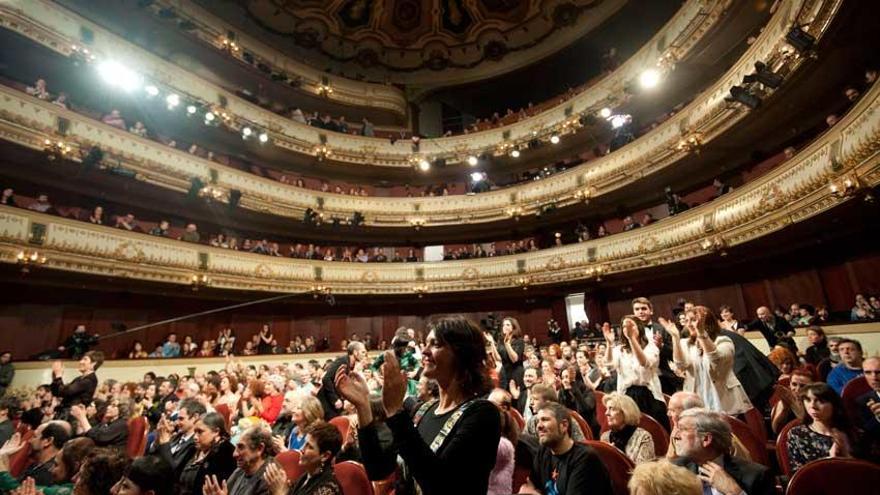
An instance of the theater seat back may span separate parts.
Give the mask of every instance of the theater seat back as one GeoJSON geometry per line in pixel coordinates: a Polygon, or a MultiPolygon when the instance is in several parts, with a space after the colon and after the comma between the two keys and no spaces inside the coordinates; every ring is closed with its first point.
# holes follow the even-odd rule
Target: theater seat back
{"type": "Polygon", "coordinates": [[[30,463],[31,446],[29,442],[35,433],[28,427],[21,436],[21,439],[23,443],[23,448],[9,458],[9,471],[12,476],[17,478],[23,473],[30,463]]]}
{"type": "Polygon", "coordinates": [[[777,437],[776,448],[776,453],[777,459],[780,469],[785,476],[790,476],[792,472],[787,440],[789,436],[790,430],[794,427],[803,423],[800,419],[795,419],[784,426],[780,431],[777,437]]]}
{"type": "Polygon", "coordinates": [[[623,453],[613,446],[604,442],[591,440],[586,442],[586,444],[596,450],[602,462],[605,466],[609,473],[614,494],[617,495],[628,495],[629,493],[627,486],[631,473],[635,466],[633,462],[623,453]]]}
{"type": "Polygon", "coordinates": [[[766,441],[763,441],[756,436],[751,427],[744,422],[731,416],[724,416],[730,426],[733,434],[739,439],[749,452],[752,460],[765,466],[769,466],[769,460],[767,452],[766,441]]]}
{"type": "Polygon", "coordinates": [[[607,422],[605,405],[603,401],[604,397],[604,393],[597,390],[594,393],[596,404],[596,418],[598,423],[600,427],[600,431],[603,432],[609,430],[607,422]]]}
{"type": "Polygon", "coordinates": [[[839,493],[850,491],[858,493],[875,493],[880,485],[880,465],[868,461],[849,458],[828,458],[810,462],[804,465],[791,479],[786,494],[791,495],[823,495],[839,493]]]}
{"type": "Polygon", "coordinates": [[[871,391],[871,388],[864,376],[859,376],[849,381],[844,387],[841,393],[841,398],[846,412],[851,424],[860,424],[861,420],[857,399],[861,396],[871,391]]]}
{"type": "Polygon", "coordinates": [[[335,426],[339,432],[343,442],[343,446],[347,444],[350,438],[351,423],[346,417],[342,416],[338,416],[329,420],[329,423],[335,426]]]}
{"type": "Polygon", "coordinates": [[[518,426],[518,431],[523,431],[526,425],[525,419],[519,411],[515,408],[512,407],[508,410],[511,417],[516,423],[518,426]]]}
{"type": "Polygon", "coordinates": [[[128,438],[126,448],[127,455],[131,458],[139,457],[144,454],[146,446],[148,429],[148,424],[145,417],[140,416],[133,418],[128,421],[128,438]]]}
{"type": "Polygon", "coordinates": [[[343,461],[333,465],[334,472],[344,495],[373,495],[373,489],[365,469],[362,464],[352,461],[343,461]]]}
{"type": "Polygon", "coordinates": [[[215,407],[215,411],[223,417],[225,421],[228,430],[231,426],[230,422],[231,420],[231,410],[227,404],[220,404],[215,407]]]}
{"type": "Polygon", "coordinates": [[[570,415],[573,421],[578,424],[584,435],[585,439],[590,440],[594,440],[593,436],[592,431],[589,425],[586,421],[580,414],[573,410],[569,410],[570,415]]]}
{"type": "Polygon", "coordinates": [[[659,456],[663,456],[667,452],[669,444],[669,434],[661,424],[652,417],[642,412],[641,414],[639,426],[647,431],[651,434],[654,444],[655,453],[659,456]]]}
{"type": "Polygon", "coordinates": [[[291,484],[295,483],[304,472],[304,471],[299,462],[301,455],[299,451],[293,450],[290,450],[279,453],[275,458],[276,462],[278,462],[287,474],[288,480],[291,484]]]}

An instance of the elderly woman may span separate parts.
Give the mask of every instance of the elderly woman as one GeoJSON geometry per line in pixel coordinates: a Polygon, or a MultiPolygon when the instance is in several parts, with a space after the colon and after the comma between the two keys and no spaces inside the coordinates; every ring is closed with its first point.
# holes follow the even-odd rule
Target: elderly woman
{"type": "Polygon", "coordinates": [[[717,318],[711,310],[704,306],[696,306],[686,311],[686,328],[689,332],[689,337],[683,341],[676,325],[662,318],[658,319],[672,338],[674,361],[678,369],[686,373],[683,390],[695,393],[702,399],[707,409],[732,415],[742,414],[751,409],[752,405],[742,385],[734,373],[734,342],[728,337],[720,334],[721,330],[717,318]]]}
{"type": "Polygon", "coordinates": [[[219,413],[208,413],[197,422],[194,429],[196,453],[183,468],[179,482],[179,495],[201,494],[207,476],[213,475],[220,479],[227,479],[236,468],[236,463],[233,455],[235,448],[230,442],[225,420],[219,413]]]}
{"type": "Polygon", "coordinates": [[[801,390],[803,405],[807,413],[804,419],[804,424],[795,427],[790,430],[787,442],[792,471],[796,471],[809,462],[830,457],[850,457],[849,425],[842,401],[835,391],[826,384],[820,382],[805,386],[801,390]]]}
{"type": "Polygon", "coordinates": [[[77,433],[92,439],[97,447],[114,447],[125,450],[128,438],[128,421],[131,416],[132,405],[131,401],[112,397],[106,404],[102,414],[100,410],[96,418],[101,422],[95,425],[91,425],[87,417],[86,408],[80,405],[73,406],[70,413],[77,421],[77,433]]]}
{"type": "Polygon", "coordinates": [[[627,486],[632,495],[703,495],[703,486],[698,476],[685,468],[668,462],[656,462],[654,463],[646,463],[636,466],[632,473],[627,486]]]}
{"type": "Polygon", "coordinates": [[[641,412],[633,399],[621,393],[615,392],[604,396],[603,401],[609,431],[602,433],[601,440],[612,445],[625,454],[636,464],[653,461],[656,457],[653,439],[650,433],[638,426],[641,418],[641,412]]]}
{"type": "Polygon", "coordinates": [[[401,371],[394,352],[386,351],[384,370],[383,404],[387,418],[386,423],[393,437],[393,448],[387,451],[381,448],[370,405],[368,387],[361,376],[342,367],[337,374],[335,383],[338,392],[356,407],[359,419],[359,438],[365,467],[372,480],[384,479],[396,469],[398,454],[406,466],[407,480],[418,485],[424,495],[453,493],[464,494],[484,494],[488,492],[489,476],[494,466],[500,437],[500,420],[498,410],[494,404],[482,398],[491,388],[486,367],[485,339],[478,327],[462,317],[440,319],[429,333],[423,355],[423,376],[436,380],[439,386],[439,400],[423,404],[411,417],[403,408],[407,376],[401,371]]]}
{"type": "Polygon", "coordinates": [[[319,400],[313,396],[309,395],[305,395],[298,398],[294,405],[291,414],[291,419],[294,424],[287,440],[287,448],[290,450],[301,450],[305,445],[308,430],[324,417],[323,409],[319,400]]]}

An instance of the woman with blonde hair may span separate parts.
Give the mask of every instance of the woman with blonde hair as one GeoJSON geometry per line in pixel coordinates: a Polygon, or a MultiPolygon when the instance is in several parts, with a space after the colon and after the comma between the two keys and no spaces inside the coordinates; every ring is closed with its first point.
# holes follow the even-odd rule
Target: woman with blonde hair
{"type": "Polygon", "coordinates": [[[702,483],[696,475],[684,467],[674,465],[667,461],[644,463],[635,467],[627,485],[631,495],[701,495],[703,491],[702,483]]]}
{"type": "Polygon", "coordinates": [[[308,430],[319,421],[324,418],[324,412],[319,400],[311,395],[300,395],[297,399],[293,408],[291,418],[294,425],[287,440],[286,445],[289,450],[300,450],[304,447],[308,430]]]}
{"type": "Polygon", "coordinates": [[[706,306],[696,306],[686,312],[685,327],[690,333],[688,338],[683,340],[677,327],[670,321],[660,318],[660,322],[672,337],[673,351],[673,359],[677,368],[686,373],[683,390],[695,393],[702,399],[707,409],[732,415],[741,415],[753,407],[742,385],[734,373],[734,343],[729,337],[721,335],[721,330],[716,315],[706,306]]]}
{"type": "Polygon", "coordinates": [[[626,395],[617,392],[613,392],[603,397],[607,422],[609,430],[601,434],[601,441],[613,445],[622,452],[636,464],[653,461],[656,457],[655,448],[652,436],[649,432],[638,426],[641,418],[641,412],[633,399],[626,395]]]}

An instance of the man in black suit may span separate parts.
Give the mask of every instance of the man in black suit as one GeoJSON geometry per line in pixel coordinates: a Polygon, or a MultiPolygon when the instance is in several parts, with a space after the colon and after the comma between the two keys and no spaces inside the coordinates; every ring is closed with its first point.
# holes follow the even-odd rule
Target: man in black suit
{"type": "Polygon", "coordinates": [[[869,357],[863,361],[862,366],[865,378],[872,390],[857,398],[859,421],[857,425],[860,435],[860,441],[857,447],[857,454],[861,457],[867,459],[875,459],[880,458],[880,357],[869,357]]]}
{"type": "Polygon", "coordinates": [[[678,456],[671,462],[687,468],[699,476],[703,483],[705,494],[711,487],[712,493],[720,493],[724,495],[771,495],[775,493],[775,484],[772,473],[767,467],[730,455],[732,440],[732,433],[730,427],[722,414],[704,409],[692,409],[683,411],[680,415],[673,439],[678,456]]]}
{"type": "Polygon", "coordinates": [[[79,361],[78,368],[80,375],[68,384],[63,384],[64,365],[59,361],[54,362],[52,366],[53,380],[51,384],[51,391],[54,396],[61,398],[61,403],[55,410],[55,419],[68,420],[71,406],[80,404],[85,405],[91,404],[98,382],[95,372],[103,364],[104,358],[102,351],[87,351],[79,361]]]}
{"type": "Polygon", "coordinates": [[[163,417],[157,426],[158,436],[157,440],[150,450],[150,454],[160,456],[170,464],[176,476],[179,477],[183,469],[196,453],[195,436],[195,425],[206,412],[205,406],[193,399],[187,399],[180,402],[177,418],[176,425],[167,417],[163,417]]]}
{"type": "Polygon", "coordinates": [[[734,373],[742,385],[752,404],[761,411],[772,394],[780,373],[777,367],[758,349],[747,339],[736,332],[722,329],[720,334],[729,338],[733,341],[735,347],[734,364],[734,373]]]}
{"type": "Polygon", "coordinates": [[[746,329],[750,331],[757,330],[764,336],[771,350],[778,344],[782,344],[789,348],[793,353],[797,353],[797,347],[793,340],[794,330],[790,323],[783,318],[776,316],[767,306],[762,306],[757,309],[756,313],[757,319],[750,323],[746,329]]]}
{"type": "Polygon", "coordinates": [[[348,344],[346,355],[338,358],[331,363],[324,374],[321,383],[321,387],[317,393],[317,397],[321,403],[324,411],[325,421],[340,415],[343,406],[342,399],[338,396],[335,386],[335,378],[338,371],[342,366],[347,366],[349,370],[353,370],[355,363],[366,360],[367,352],[365,346],[360,342],[355,341],[348,344]]]}

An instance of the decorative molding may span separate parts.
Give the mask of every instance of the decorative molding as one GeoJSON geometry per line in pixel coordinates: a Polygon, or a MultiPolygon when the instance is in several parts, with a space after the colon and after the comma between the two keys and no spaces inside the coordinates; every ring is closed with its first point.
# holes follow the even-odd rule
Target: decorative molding
{"type": "Polygon", "coordinates": [[[875,84],[835,127],[779,167],[716,200],[642,228],[586,242],[515,255],[473,260],[414,263],[349,263],[277,258],[192,244],[6,207],[0,207],[0,262],[13,263],[15,254],[28,245],[28,226],[34,222],[48,225],[41,253],[47,257],[46,268],[190,286],[194,274],[205,275],[212,288],[275,292],[314,292],[314,286],[333,294],[368,294],[403,295],[480,290],[564,283],[666,264],[719,253],[811,218],[859,196],[852,194],[837,194],[828,184],[844,178],[859,189],[880,185],[880,85],[875,84]],[[831,163],[837,158],[845,166],[836,172],[831,163]],[[831,152],[842,142],[837,155],[831,152]],[[200,260],[207,256],[206,268],[200,260]]]}

